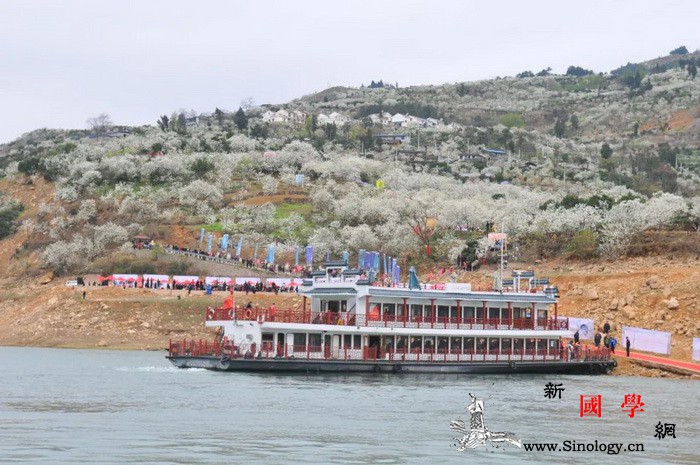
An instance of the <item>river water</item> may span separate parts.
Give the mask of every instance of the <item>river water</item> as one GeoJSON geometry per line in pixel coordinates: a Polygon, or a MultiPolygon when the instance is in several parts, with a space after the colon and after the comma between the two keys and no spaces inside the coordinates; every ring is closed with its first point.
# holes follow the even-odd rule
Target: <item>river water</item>
{"type": "Polygon", "coordinates": [[[346,375],[270,375],[183,370],[172,367],[161,352],[16,348],[0,348],[0,463],[25,464],[357,464],[546,463],[590,464],[595,463],[700,463],[698,407],[700,383],[693,381],[603,376],[346,375]],[[645,452],[621,452],[618,456],[600,452],[530,452],[511,446],[456,450],[449,420],[470,420],[465,410],[471,392],[484,401],[484,420],[491,431],[512,431],[523,443],[542,442],[611,443],[643,443],[645,452]],[[602,417],[580,417],[580,395],[602,395],[602,417]],[[640,394],[645,410],[630,418],[620,407],[626,393],[640,394]],[[655,424],[674,423],[676,438],[655,439],[655,424]],[[544,398],[545,383],[563,383],[562,400],[544,398]]]}

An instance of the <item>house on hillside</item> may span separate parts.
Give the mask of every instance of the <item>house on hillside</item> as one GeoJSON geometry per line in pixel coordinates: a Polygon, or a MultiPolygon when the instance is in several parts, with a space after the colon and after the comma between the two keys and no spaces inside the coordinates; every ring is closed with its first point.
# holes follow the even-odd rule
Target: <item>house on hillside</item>
{"type": "Polygon", "coordinates": [[[375,140],[378,144],[387,144],[391,145],[396,144],[410,144],[411,140],[410,134],[378,134],[373,136],[375,140]]]}
{"type": "Polygon", "coordinates": [[[460,153],[459,156],[459,160],[462,161],[467,161],[482,160],[487,161],[489,158],[489,156],[484,154],[476,153],[472,153],[474,152],[469,153],[465,152],[466,153],[460,153]]]}
{"type": "Polygon", "coordinates": [[[430,117],[426,118],[424,123],[424,127],[429,128],[439,128],[444,126],[443,120],[441,119],[437,119],[430,117]]]}
{"type": "Polygon", "coordinates": [[[351,120],[350,118],[346,116],[336,112],[334,112],[327,116],[332,124],[334,124],[337,126],[341,126],[345,124],[350,122],[351,120]]]}
{"type": "Polygon", "coordinates": [[[288,123],[299,124],[303,123],[306,117],[306,113],[297,110],[291,111],[281,109],[275,112],[268,110],[262,114],[262,121],[266,123],[288,123]]]}
{"type": "Polygon", "coordinates": [[[397,127],[404,127],[405,123],[409,120],[408,119],[405,115],[398,113],[394,115],[393,115],[391,119],[391,124],[397,127]]]}
{"type": "Polygon", "coordinates": [[[425,119],[415,116],[410,115],[406,115],[406,120],[402,125],[402,127],[414,128],[418,128],[426,126],[425,125],[425,119]]]}

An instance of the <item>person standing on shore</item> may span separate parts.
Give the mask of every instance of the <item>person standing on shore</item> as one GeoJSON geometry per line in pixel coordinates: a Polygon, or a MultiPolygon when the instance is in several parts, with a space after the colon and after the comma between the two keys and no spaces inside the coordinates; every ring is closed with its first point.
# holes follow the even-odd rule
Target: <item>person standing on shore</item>
{"type": "Polygon", "coordinates": [[[627,338],[626,336],[626,356],[629,357],[630,355],[630,351],[631,343],[628,336],[627,338]]]}

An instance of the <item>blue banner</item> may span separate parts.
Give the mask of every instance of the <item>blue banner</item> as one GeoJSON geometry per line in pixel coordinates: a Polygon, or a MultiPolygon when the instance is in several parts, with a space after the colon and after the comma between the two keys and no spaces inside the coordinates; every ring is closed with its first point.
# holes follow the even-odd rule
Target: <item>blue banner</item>
{"type": "Polygon", "coordinates": [[[342,254],[342,258],[344,262],[349,263],[349,261],[350,255],[348,251],[343,251],[342,254]]]}
{"type": "Polygon", "coordinates": [[[199,242],[202,243],[204,239],[205,235],[205,229],[201,227],[200,234],[199,242]]]}
{"type": "Polygon", "coordinates": [[[326,262],[330,262],[331,256],[330,250],[327,250],[326,252],[326,256],[325,260],[326,262]]]}
{"type": "Polygon", "coordinates": [[[366,253],[365,249],[360,249],[358,253],[358,268],[363,268],[365,264],[364,259],[365,261],[365,253],[366,253]]]}
{"type": "Polygon", "coordinates": [[[212,247],[213,238],[213,234],[210,233],[208,237],[207,253],[211,253],[212,247]]]}
{"type": "Polygon", "coordinates": [[[373,269],[375,270],[379,270],[380,264],[380,253],[378,252],[373,252],[374,257],[373,264],[373,269]]]}
{"type": "Polygon", "coordinates": [[[308,265],[312,265],[313,261],[314,250],[313,246],[307,246],[305,252],[306,264],[308,265]]]}
{"type": "Polygon", "coordinates": [[[274,263],[275,261],[275,257],[276,247],[273,243],[268,246],[268,250],[267,261],[269,263],[274,263]]]}
{"type": "Polygon", "coordinates": [[[243,242],[243,236],[241,236],[237,245],[236,250],[236,256],[239,256],[240,258],[243,242]]]}
{"type": "Polygon", "coordinates": [[[392,278],[394,283],[399,283],[400,281],[400,267],[397,265],[395,265],[393,269],[393,274],[392,278]]]}
{"type": "Polygon", "coordinates": [[[297,266],[299,265],[300,253],[300,247],[297,245],[295,248],[295,252],[294,265],[297,266]]]}
{"type": "Polygon", "coordinates": [[[222,238],[221,244],[221,248],[225,251],[228,249],[229,243],[229,234],[224,234],[222,238]]]}
{"type": "MultiPolygon", "coordinates": [[[[386,254],[383,254],[383,271],[385,274],[388,273],[387,261],[387,257],[386,254]]],[[[381,274],[381,269],[380,272],[381,274]]]]}

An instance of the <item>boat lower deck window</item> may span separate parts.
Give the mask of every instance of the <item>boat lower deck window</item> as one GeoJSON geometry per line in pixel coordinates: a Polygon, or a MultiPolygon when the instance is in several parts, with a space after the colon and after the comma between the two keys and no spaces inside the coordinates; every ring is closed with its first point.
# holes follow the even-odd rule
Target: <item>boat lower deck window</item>
{"type": "Polygon", "coordinates": [[[308,341],[309,351],[320,351],[321,347],[321,334],[315,333],[310,333],[308,336],[308,341]]]}
{"type": "Polygon", "coordinates": [[[512,346],[512,342],[510,338],[504,338],[502,339],[501,340],[501,353],[505,353],[506,354],[511,353],[512,346]]]}

